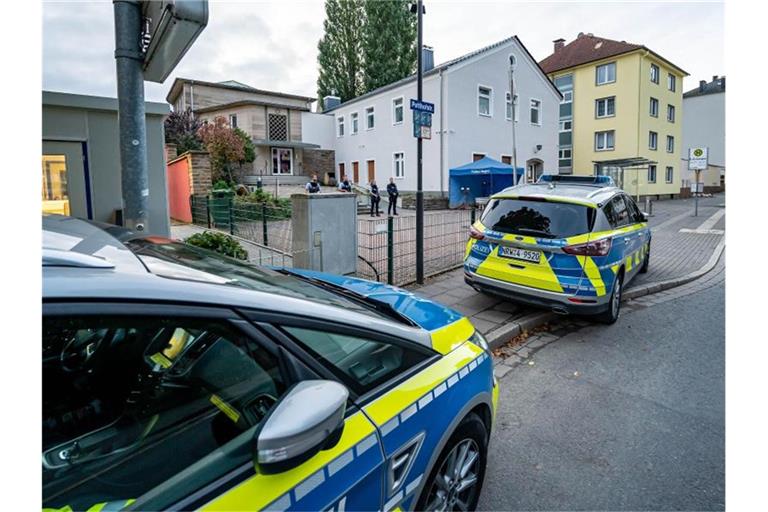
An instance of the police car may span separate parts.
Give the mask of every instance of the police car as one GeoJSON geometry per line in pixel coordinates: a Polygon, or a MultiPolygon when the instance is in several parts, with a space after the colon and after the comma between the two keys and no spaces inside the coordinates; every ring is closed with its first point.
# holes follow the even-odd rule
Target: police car
{"type": "Polygon", "coordinates": [[[464,260],[465,281],[475,289],[519,302],[549,309],[557,313],[593,315],[595,319],[607,323],[614,323],[619,316],[622,290],[639,273],[647,272],[650,258],[651,235],[646,216],[628,195],[615,186],[609,176],[590,177],[545,175],[537,183],[520,185],[506,189],[492,196],[480,219],[471,227],[464,260]]]}
{"type": "Polygon", "coordinates": [[[372,510],[467,510],[475,508],[481,492],[498,393],[487,344],[464,315],[400,289],[354,278],[334,276],[311,271],[255,267],[169,239],[137,236],[121,228],[60,216],[43,217],[43,445],[42,449],[43,509],[50,510],[372,510]]]}

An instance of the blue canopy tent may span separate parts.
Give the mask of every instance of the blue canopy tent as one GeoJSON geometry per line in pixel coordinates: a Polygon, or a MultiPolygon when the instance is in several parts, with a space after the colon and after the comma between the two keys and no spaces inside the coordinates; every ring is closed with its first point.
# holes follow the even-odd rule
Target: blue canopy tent
{"type": "Polygon", "coordinates": [[[449,170],[449,208],[455,208],[472,204],[477,197],[486,197],[513,185],[513,172],[516,172],[518,181],[522,178],[524,169],[519,167],[515,171],[512,165],[503,163],[488,157],[478,160],[449,170]]]}

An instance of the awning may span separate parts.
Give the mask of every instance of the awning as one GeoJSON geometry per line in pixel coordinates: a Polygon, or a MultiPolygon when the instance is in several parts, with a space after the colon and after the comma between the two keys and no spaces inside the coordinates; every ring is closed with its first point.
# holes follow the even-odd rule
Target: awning
{"type": "Polygon", "coordinates": [[[600,167],[617,167],[626,169],[629,168],[647,168],[647,166],[656,164],[659,162],[642,157],[632,157],[628,158],[625,158],[609,160],[594,161],[592,162],[600,167]]]}
{"type": "MultiPolygon", "coordinates": [[[[514,169],[512,165],[503,163],[488,157],[483,157],[482,159],[454,168],[450,169],[449,173],[451,177],[478,175],[512,175],[514,169]]],[[[520,177],[523,173],[523,168],[517,168],[517,173],[520,177]]]]}
{"type": "Polygon", "coordinates": [[[322,147],[319,145],[310,143],[295,141],[286,141],[263,139],[254,139],[253,141],[254,145],[259,146],[281,147],[292,148],[315,149],[319,149],[322,147]]]}

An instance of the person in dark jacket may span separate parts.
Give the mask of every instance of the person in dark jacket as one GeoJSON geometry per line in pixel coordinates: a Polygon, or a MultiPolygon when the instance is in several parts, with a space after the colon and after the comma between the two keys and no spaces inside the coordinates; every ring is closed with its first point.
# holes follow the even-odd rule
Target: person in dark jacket
{"type": "Polygon", "coordinates": [[[318,175],[314,174],[311,181],[308,182],[305,187],[306,191],[310,194],[320,193],[321,189],[320,190],[320,185],[318,181],[318,175]]]}
{"type": "Polygon", "coordinates": [[[389,182],[386,188],[389,198],[388,215],[393,215],[397,216],[398,214],[396,210],[399,193],[393,177],[390,177],[389,182]]]}
{"type": "Polygon", "coordinates": [[[342,175],[342,179],[339,183],[338,188],[339,191],[346,192],[352,192],[352,189],[351,184],[346,175],[342,175]]]}
{"type": "Polygon", "coordinates": [[[378,186],[375,180],[370,181],[371,201],[371,216],[374,217],[374,208],[375,210],[375,216],[380,216],[379,206],[380,204],[381,198],[378,186]]]}

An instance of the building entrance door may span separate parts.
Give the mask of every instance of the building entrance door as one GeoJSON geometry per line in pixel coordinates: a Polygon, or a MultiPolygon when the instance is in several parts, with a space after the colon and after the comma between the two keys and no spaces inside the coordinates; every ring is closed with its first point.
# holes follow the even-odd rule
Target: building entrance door
{"type": "Polygon", "coordinates": [[[375,161],[373,160],[368,160],[367,163],[367,169],[368,181],[369,183],[374,180],[375,180],[375,161]]]}
{"type": "Polygon", "coordinates": [[[353,171],[353,179],[354,183],[359,184],[359,162],[354,162],[352,163],[353,171]]]}
{"type": "Polygon", "coordinates": [[[78,142],[43,141],[42,168],[42,212],[92,219],[91,199],[83,148],[84,143],[78,142]]]}

